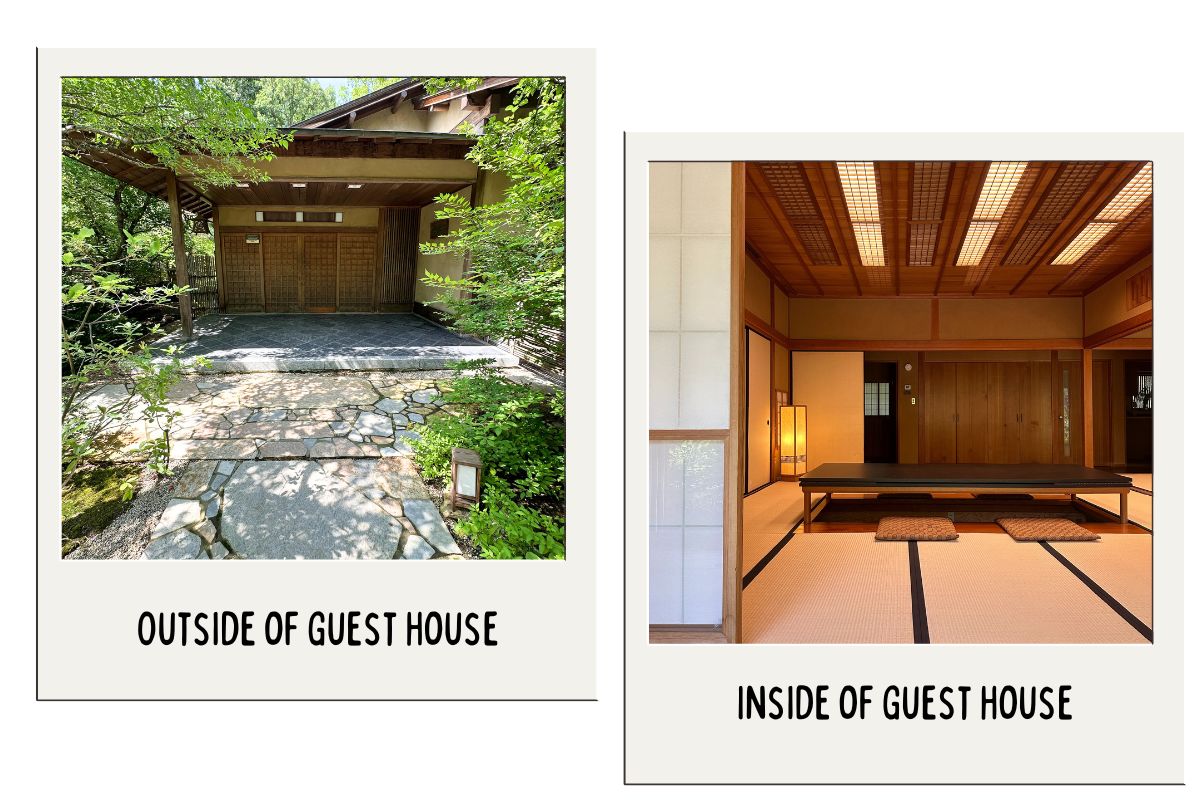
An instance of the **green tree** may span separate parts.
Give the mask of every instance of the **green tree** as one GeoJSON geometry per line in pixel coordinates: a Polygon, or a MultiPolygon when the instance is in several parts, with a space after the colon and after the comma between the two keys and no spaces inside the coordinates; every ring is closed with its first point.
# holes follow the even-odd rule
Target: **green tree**
{"type": "Polygon", "coordinates": [[[342,95],[339,99],[344,103],[370,93],[386,87],[405,79],[397,77],[357,77],[348,79],[348,84],[342,91],[342,95]]]}
{"type": "Polygon", "coordinates": [[[253,107],[262,121],[277,127],[288,127],[338,105],[335,92],[308,78],[261,78],[259,91],[255,97],[253,107]]]}
{"type": "Polygon", "coordinates": [[[561,359],[565,346],[562,335],[547,335],[547,328],[560,334],[565,328],[565,166],[565,83],[556,78],[523,78],[516,84],[511,105],[487,121],[482,135],[466,156],[483,169],[503,173],[511,180],[500,202],[472,207],[467,199],[457,194],[440,194],[438,217],[458,220],[458,226],[447,237],[420,246],[426,254],[455,253],[469,258],[469,268],[460,279],[450,279],[427,271],[423,282],[442,291],[438,299],[450,312],[454,328],[493,340],[521,338],[539,348],[545,358],[561,359]]]}
{"type": "Polygon", "coordinates": [[[253,108],[256,97],[261,88],[262,79],[253,77],[222,77],[204,79],[222,91],[232,99],[249,108],[253,108]]]}
{"type": "Polygon", "coordinates": [[[199,185],[229,186],[240,179],[265,180],[267,176],[250,162],[273,159],[275,150],[290,139],[259,119],[253,110],[227,95],[223,90],[201,78],[92,78],[64,78],[62,82],[62,148],[64,155],[79,159],[119,160],[135,166],[152,167],[162,166],[190,176],[199,185]]]}

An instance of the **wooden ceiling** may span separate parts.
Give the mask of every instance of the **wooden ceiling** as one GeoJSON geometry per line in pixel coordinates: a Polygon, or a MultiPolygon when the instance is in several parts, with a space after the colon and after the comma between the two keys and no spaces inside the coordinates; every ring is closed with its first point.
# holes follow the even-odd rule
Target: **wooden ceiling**
{"type": "Polygon", "coordinates": [[[1099,242],[1073,264],[1052,263],[1147,162],[1027,162],[978,264],[960,266],[960,253],[992,162],[945,161],[941,162],[873,162],[884,256],[881,264],[864,266],[836,162],[753,162],[747,165],[746,234],[750,253],[790,296],[867,297],[892,296],[927,296],[1031,297],[1083,295],[1120,271],[1152,254],[1152,197],[1145,200],[1108,231],[1099,242]]]}
{"type": "Polygon", "coordinates": [[[351,189],[347,180],[331,181],[291,179],[252,184],[243,188],[230,187],[210,188],[207,193],[216,205],[253,205],[276,206],[285,205],[338,206],[423,206],[429,204],[439,194],[456,191],[470,184],[459,181],[421,181],[395,182],[362,180],[358,188],[351,189]],[[305,187],[294,187],[293,182],[305,182],[305,187]]]}

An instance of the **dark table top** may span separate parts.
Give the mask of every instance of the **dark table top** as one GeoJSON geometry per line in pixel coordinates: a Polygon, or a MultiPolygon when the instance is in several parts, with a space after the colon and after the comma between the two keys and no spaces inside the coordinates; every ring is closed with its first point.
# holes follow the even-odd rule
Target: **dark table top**
{"type": "Polygon", "coordinates": [[[884,464],[824,463],[799,478],[801,488],[819,488],[823,486],[960,486],[997,487],[1010,486],[1028,488],[1042,486],[1053,487],[1124,487],[1133,485],[1131,478],[1115,473],[1076,465],[1024,464],[884,464]]]}

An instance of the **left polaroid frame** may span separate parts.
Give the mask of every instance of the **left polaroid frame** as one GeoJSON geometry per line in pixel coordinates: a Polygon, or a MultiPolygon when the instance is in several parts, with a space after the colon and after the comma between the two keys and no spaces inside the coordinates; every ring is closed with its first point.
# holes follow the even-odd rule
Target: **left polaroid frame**
{"type": "MultiPolygon", "coordinates": [[[[596,588],[595,362],[589,358],[596,331],[595,198],[595,58],[593,50],[42,50],[38,52],[37,509],[37,699],[47,700],[595,700],[596,588]],[[310,560],[285,555],[210,563],[210,559],[64,559],[61,542],[61,365],[62,175],[62,78],[76,76],[350,77],[401,74],[422,75],[561,76],[566,84],[567,175],[566,454],[566,558],[545,562],[432,559],[416,565],[400,558],[310,560]],[[440,615],[451,624],[473,613],[476,630],[491,622],[490,647],[480,636],[422,642],[412,625],[440,615]],[[194,620],[203,613],[209,636],[184,638],[180,627],[172,644],[148,635],[149,618],[194,620]],[[210,634],[217,616],[238,627],[238,643],[220,644],[210,634]],[[358,646],[320,636],[356,620],[358,646]]],[[[276,224],[253,215],[222,226],[262,242],[270,234],[249,229],[276,224]]],[[[326,214],[315,225],[355,227],[363,223],[326,214]]],[[[393,180],[397,191],[415,187],[420,170],[393,180]]],[[[301,240],[309,231],[280,228],[269,233],[301,240]]],[[[479,98],[454,98],[459,111],[474,111],[479,98]]],[[[387,363],[363,361],[362,369],[379,370],[387,363]]],[[[368,310],[382,309],[378,290],[368,310]]],[[[379,205],[419,205],[393,199],[379,205]]],[[[306,183],[299,171],[287,183],[306,183]]]]}

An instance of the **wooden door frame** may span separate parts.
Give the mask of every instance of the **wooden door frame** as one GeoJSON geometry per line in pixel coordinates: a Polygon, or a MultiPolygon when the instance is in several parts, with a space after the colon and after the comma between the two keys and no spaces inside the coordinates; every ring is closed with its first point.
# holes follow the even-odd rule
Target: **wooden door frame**
{"type": "MultiPolygon", "coordinates": [[[[775,343],[770,337],[765,336],[750,326],[744,326],[743,346],[746,365],[746,375],[744,396],[746,424],[742,444],[748,460],[749,452],[749,429],[748,414],[750,403],[749,362],[750,334],[757,335],[769,344],[771,357],[768,363],[769,376],[768,397],[768,407],[773,421],[775,397],[773,387],[773,378],[775,343]]],[[[759,486],[751,488],[749,484],[749,466],[748,462],[742,478],[743,495],[746,496],[767,486],[773,481],[774,466],[773,447],[775,429],[769,424],[768,436],[771,440],[768,449],[769,464],[767,481],[759,486]]]]}

